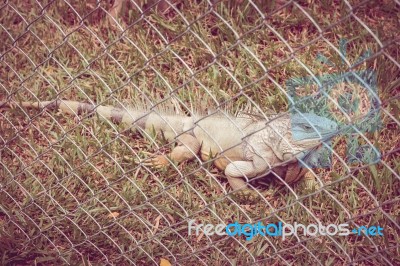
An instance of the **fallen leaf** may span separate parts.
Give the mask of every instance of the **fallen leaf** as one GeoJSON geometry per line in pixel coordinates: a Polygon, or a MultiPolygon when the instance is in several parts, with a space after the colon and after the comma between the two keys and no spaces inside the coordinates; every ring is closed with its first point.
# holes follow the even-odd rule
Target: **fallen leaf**
{"type": "Polygon", "coordinates": [[[111,218],[115,218],[119,216],[119,213],[117,212],[113,212],[109,214],[108,217],[111,218]]]}
{"type": "Polygon", "coordinates": [[[155,220],[155,223],[154,227],[153,225],[154,229],[153,233],[156,233],[159,227],[160,221],[161,217],[162,218],[160,214],[155,220]]]}
{"type": "Polygon", "coordinates": [[[163,258],[161,258],[160,261],[160,266],[172,266],[172,264],[167,260],[163,258]]]}

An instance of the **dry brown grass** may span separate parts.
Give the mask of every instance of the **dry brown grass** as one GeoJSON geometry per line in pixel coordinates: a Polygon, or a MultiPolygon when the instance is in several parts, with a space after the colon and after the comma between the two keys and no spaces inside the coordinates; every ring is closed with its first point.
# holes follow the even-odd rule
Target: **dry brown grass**
{"type": "Polygon", "coordinates": [[[104,11],[111,9],[111,3],[90,1],[49,1],[43,13],[36,2],[17,0],[0,5],[0,101],[45,100],[60,98],[113,105],[133,105],[145,97],[156,103],[162,98],[176,104],[181,113],[189,113],[194,109],[214,109],[227,103],[234,111],[250,101],[266,113],[288,111],[287,97],[277,84],[283,87],[289,78],[309,76],[311,71],[317,75],[348,71],[335,49],[342,37],[348,40],[347,57],[352,63],[369,48],[374,55],[358,66],[355,70],[370,69],[376,72],[379,94],[382,101],[382,128],[377,132],[364,134],[383,154],[378,164],[346,164],[346,137],[336,138],[332,168],[315,170],[324,187],[314,192],[305,191],[301,185],[289,187],[271,179],[264,188],[271,190],[271,195],[253,204],[238,204],[223,192],[228,185],[222,174],[210,165],[191,162],[160,170],[146,168],[135,163],[149,156],[143,152],[164,152],[171,147],[166,142],[154,143],[135,133],[99,120],[16,108],[0,112],[0,251],[2,264],[124,264],[149,265],[164,257],[176,264],[192,265],[205,264],[225,265],[258,263],[262,265],[309,264],[339,265],[352,263],[356,265],[399,264],[399,146],[399,89],[400,63],[397,37],[399,33],[398,6],[391,1],[350,2],[355,8],[351,16],[345,4],[334,1],[305,1],[280,7],[282,1],[255,1],[260,11],[267,16],[264,20],[248,1],[223,1],[216,4],[213,12],[204,1],[174,1],[176,9],[170,8],[162,14],[150,7],[142,17],[132,3],[125,5],[118,19],[124,30],[109,22],[104,11]],[[288,239],[255,237],[251,242],[243,238],[187,236],[187,223],[191,218],[204,223],[238,222],[245,223],[286,221],[307,224],[316,222],[316,217],[324,224],[379,225],[384,228],[385,236],[372,238],[361,236],[288,239]],[[320,52],[337,66],[331,66],[315,61],[320,52]],[[323,29],[321,35],[310,17],[323,29]],[[383,49],[369,31],[379,38],[383,49]]]}

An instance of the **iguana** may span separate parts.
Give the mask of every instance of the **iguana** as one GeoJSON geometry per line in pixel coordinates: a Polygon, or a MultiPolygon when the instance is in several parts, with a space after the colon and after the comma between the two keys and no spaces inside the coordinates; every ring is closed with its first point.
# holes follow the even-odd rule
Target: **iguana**
{"type": "MultiPolygon", "coordinates": [[[[279,114],[269,120],[252,118],[248,116],[232,116],[220,111],[204,116],[185,116],[163,113],[155,110],[145,111],[89,104],[81,102],[61,100],[33,102],[22,102],[18,105],[28,108],[59,110],[65,113],[77,115],[97,113],[101,118],[109,120],[116,124],[121,123],[130,124],[148,133],[154,131],[162,134],[167,141],[176,141],[177,145],[167,156],[159,155],[142,163],[160,168],[169,164],[168,158],[174,162],[178,163],[196,158],[199,154],[202,161],[212,160],[215,166],[224,172],[232,189],[237,190],[244,188],[248,179],[264,174],[275,166],[288,164],[285,180],[295,181],[306,172],[298,166],[296,159],[305,157],[306,151],[315,147],[320,144],[322,140],[333,136],[337,130],[337,123],[328,119],[311,113],[287,114],[279,114]]],[[[11,107],[12,103],[0,103],[0,108],[11,107]]]]}

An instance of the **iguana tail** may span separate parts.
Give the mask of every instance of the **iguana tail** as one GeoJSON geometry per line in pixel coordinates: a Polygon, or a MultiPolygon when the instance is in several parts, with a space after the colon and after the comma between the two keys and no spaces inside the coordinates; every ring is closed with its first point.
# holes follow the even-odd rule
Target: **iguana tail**
{"type": "Polygon", "coordinates": [[[157,132],[162,132],[167,135],[167,139],[173,138],[177,133],[181,133],[184,129],[186,124],[191,124],[188,117],[183,117],[175,115],[161,114],[155,111],[146,111],[134,110],[109,106],[105,106],[81,102],[65,100],[56,100],[52,101],[30,102],[9,103],[11,102],[0,102],[0,109],[5,108],[11,108],[14,106],[21,106],[26,108],[41,109],[46,109],[52,111],[60,111],[64,113],[75,115],[84,115],[89,116],[97,114],[100,118],[108,120],[115,124],[122,124],[133,125],[147,131],[155,130],[157,132]]]}
{"type": "Polygon", "coordinates": [[[96,114],[105,119],[111,120],[113,123],[118,124],[122,122],[126,123],[133,122],[135,118],[129,116],[127,110],[120,108],[109,106],[104,106],[81,102],[64,100],[55,100],[53,101],[29,102],[21,102],[13,104],[8,102],[0,103],[0,108],[11,108],[14,106],[21,106],[26,108],[39,109],[46,109],[52,111],[60,111],[64,113],[76,115],[86,115],[88,116],[96,114]]]}

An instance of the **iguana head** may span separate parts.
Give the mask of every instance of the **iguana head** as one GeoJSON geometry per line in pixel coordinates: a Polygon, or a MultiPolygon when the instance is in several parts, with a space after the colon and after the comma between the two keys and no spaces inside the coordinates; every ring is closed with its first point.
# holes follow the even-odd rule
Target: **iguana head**
{"type": "Polygon", "coordinates": [[[316,147],[324,141],[329,139],[338,133],[338,127],[337,123],[327,118],[310,113],[298,113],[290,116],[291,124],[289,135],[292,137],[287,139],[289,140],[291,145],[286,141],[281,141],[279,149],[282,153],[283,160],[288,160],[294,157],[301,158],[306,154],[308,150],[316,147]]]}

